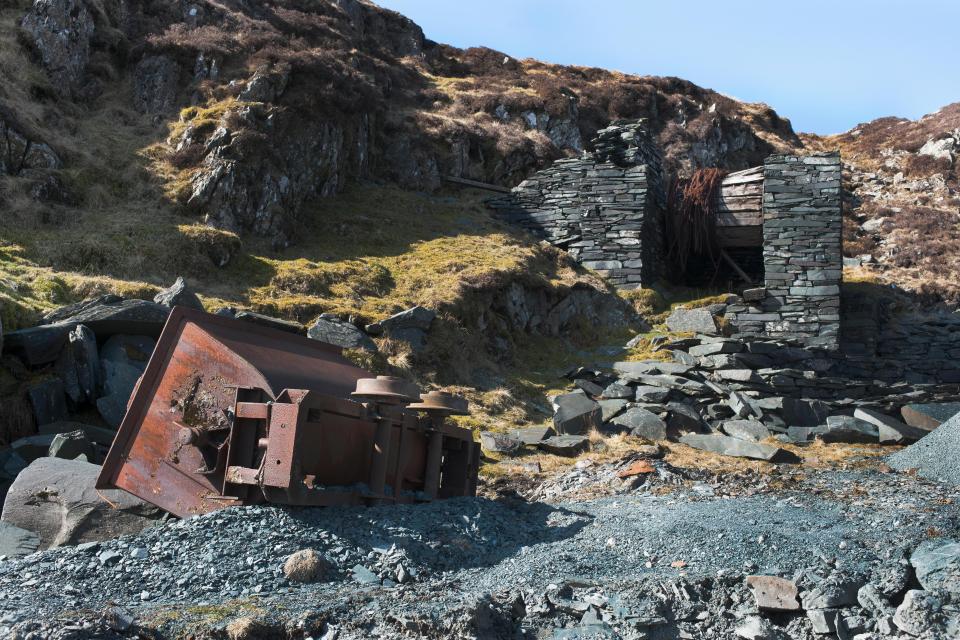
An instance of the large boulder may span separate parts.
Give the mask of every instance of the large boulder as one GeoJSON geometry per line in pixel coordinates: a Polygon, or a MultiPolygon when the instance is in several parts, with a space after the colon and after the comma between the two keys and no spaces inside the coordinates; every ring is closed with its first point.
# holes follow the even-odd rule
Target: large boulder
{"type": "Polygon", "coordinates": [[[5,338],[5,349],[14,353],[31,366],[37,366],[53,362],[58,358],[69,335],[79,325],[87,326],[101,341],[115,334],[134,334],[155,337],[159,336],[170,312],[169,308],[153,302],[135,299],[127,300],[115,295],[107,295],[62,308],[44,317],[44,324],[8,333],[5,338]]]}
{"type": "Polygon", "coordinates": [[[49,171],[59,169],[62,163],[58,155],[49,145],[35,137],[12,121],[0,115],[0,175],[27,176],[37,177],[42,181],[55,176],[49,171]]]}
{"type": "Polygon", "coordinates": [[[28,37],[42,64],[51,78],[53,88],[63,95],[71,95],[81,82],[90,56],[90,42],[95,30],[94,17],[83,0],[34,0],[32,7],[21,22],[21,27],[28,37]]]}
{"type": "Polygon", "coordinates": [[[63,420],[67,414],[64,384],[60,378],[49,378],[34,383],[27,388],[27,396],[33,409],[34,418],[36,425],[43,425],[63,420]]]}
{"type": "Polygon", "coordinates": [[[148,336],[124,335],[114,335],[104,344],[100,354],[103,377],[103,394],[96,402],[97,409],[106,422],[115,428],[119,426],[125,414],[127,405],[136,384],[146,367],[156,342],[148,336]]]}
{"type": "Polygon", "coordinates": [[[942,590],[960,595],[960,541],[953,539],[935,539],[925,541],[919,545],[910,558],[910,563],[914,567],[918,582],[927,590],[942,590]]]}
{"type": "Polygon", "coordinates": [[[104,540],[127,534],[134,534],[153,524],[160,514],[158,509],[121,490],[106,490],[98,492],[95,486],[100,467],[86,462],[53,458],[40,458],[29,465],[15,480],[6,497],[0,521],[34,532],[40,539],[41,548],[104,540]]]}
{"type": "Polygon", "coordinates": [[[411,345],[414,351],[419,351],[426,345],[426,336],[436,316],[435,312],[422,306],[416,306],[394,315],[380,323],[385,334],[392,339],[404,341],[411,345]]]}
{"type": "Polygon", "coordinates": [[[553,419],[554,427],[558,434],[572,434],[577,435],[584,434],[600,426],[602,411],[598,404],[581,392],[574,392],[559,395],[554,398],[555,413],[553,419]]]}
{"type": "Polygon", "coordinates": [[[332,314],[322,314],[313,325],[309,327],[307,334],[309,338],[348,349],[361,349],[373,352],[377,351],[376,345],[370,337],[360,329],[351,323],[342,320],[332,314]]]}
{"type": "Polygon", "coordinates": [[[92,403],[96,398],[100,384],[100,363],[96,337],[90,329],[84,325],[79,325],[68,333],[67,341],[56,363],[57,376],[62,380],[65,394],[74,405],[92,403]]]}

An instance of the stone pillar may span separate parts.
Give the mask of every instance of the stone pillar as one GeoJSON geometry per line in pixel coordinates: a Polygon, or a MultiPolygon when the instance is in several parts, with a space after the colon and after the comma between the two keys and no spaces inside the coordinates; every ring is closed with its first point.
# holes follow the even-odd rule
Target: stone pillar
{"type": "Polygon", "coordinates": [[[599,132],[593,141],[594,151],[578,158],[561,160],[527,179],[506,196],[489,200],[487,204],[502,218],[525,228],[535,235],[569,251],[571,256],[586,267],[596,270],[621,289],[649,286],[661,277],[664,256],[663,217],[665,198],[662,182],[660,153],[647,132],[643,121],[615,123],[599,132]]]}
{"type": "Polygon", "coordinates": [[[763,307],[768,317],[764,318],[764,333],[769,336],[793,339],[806,345],[834,349],[838,347],[840,323],[840,289],[842,274],[841,164],[838,151],[807,156],[775,155],[767,158],[764,167],[763,224],[765,282],[767,294],[763,307]]]}

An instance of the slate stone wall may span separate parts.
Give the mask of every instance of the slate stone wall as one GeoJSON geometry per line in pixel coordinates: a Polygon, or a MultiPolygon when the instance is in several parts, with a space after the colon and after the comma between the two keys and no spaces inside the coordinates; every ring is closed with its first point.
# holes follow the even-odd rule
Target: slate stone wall
{"type": "Polygon", "coordinates": [[[498,217],[523,227],[554,245],[565,249],[580,263],[599,272],[618,287],[627,288],[650,285],[662,276],[664,248],[663,231],[663,213],[665,198],[661,172],[661,156],[642,121],[616,122],[598,133],[592,144],[594,151],[575,158],[561,160],[518,185],[509,195],[487,201],[498,217]]]}
{"type": "Polygon", "coordinates": [[[841,165],[839,153],[831,152],[807,156],[773,155],[765,160],[763,207],[764,211],[763,248],[765,291],[746,297],[754,300],[728,307],[727,320],[737,333],[744,335],[760,335],[791,340],[806,346],[835,349],[839,346],[840,324],[840,288],[842,277],[841,165]]]}
{"type": "Polygon", "coordinates": [[[906,309],[879,285],[858,283],[844,287],[842,308],[843,322],[841,342],[844,370],[850,374],[888,382],[902,381],[914,384],[960,383],[960,315],[947,311],[920,313],[906,309]]]}

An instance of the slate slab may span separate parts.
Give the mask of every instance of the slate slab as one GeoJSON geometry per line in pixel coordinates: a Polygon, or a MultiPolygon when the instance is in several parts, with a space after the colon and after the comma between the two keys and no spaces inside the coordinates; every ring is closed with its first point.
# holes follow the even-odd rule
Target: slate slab
{"type": "Polygon", "coordinates": [[[905,422],[911,426],[928,430],[933,430],[960,412],[960,403],[916,403],[906,405],[901,408],[901,414],[905,422]]]}
{"type": "Polygon", "coordinates": [[[646,409],[638,407],[633,407],[613,419],[611,422],[622,427],[632,435],[654,441],[666,439],[667,431],[667,425],[659,416],[646,409]]]}
{"type": "Polygon", "coordinates": [[[772,611],[796,611],[801,608],[798,599],[798,588],[794,582],[780,577],[763,575],[752,575],[746,577],[746,582],[754,596],[758,609],[772,611]]]}
{"type": "Polygon", "coordinates": [[[718,333],[716,322],[709,310],[701,308],[694,309],[676,308],[666,320],[666,324],[669,329],[674,332],[690,332],[709,335],[718,333]]]}
{"type": "Polygon", "coordinates": [[[539,426],[514,430],[510,432],[511,437],[515,438],[525,445],[534,445],[556,434],[556,433],[550,426],[539,426]]]}
{"type": "Polygon", "coordinates": [[[680,438],[680,442],[697,449],[734,457],[741,457],[760,460],[769,461],[783,451],[777,447],[749,441],[718,434],[687,434],[680,438]]]}
{"type": "Polygon", "coordinates": [[[515,454],[521,450],[523,446],[523,442],[519,439],[505,433],[489,432],[481,432],[480,437],[481,447],[486,451],[494,453],[515,454]]]}
{"type": "Polygon", "coordinates": [[[570,393],[557,396],[554,400],[555,410],[553,421],[555,430],[560,434],[583,434],[598,427],[601,423],[602,412],[599,405],[583,393],[570,393]]]}
{"type": "Polygon", "coordinates": [[[876,425],[879,433],[879,443],[884,444],[903,444],[915,442],[929,433],[927,430],[911,426],[884,414],[867,408],[857,408],[854,413],[854,418],[876,425]]]}
{"type": "Polygon", "coordinates": [[[634,397],[637,402],[658,403],[664,403],[670,398],[670,389],[649,385],[640,385],[636,387],[634,397]]]}
{"type": "Polygon", "coordinates": [[[40,539],[41,548],[109,539],[126,534],[134,534],[151,525],[160,514],[158,509],[121,490],[105,490],[98,492],[94,487],[101,467],[81,461],[44,457],[33,462],[17,476],[7,495],[0,520],[35,533],[40,539]]]}
{"type": "Polygon", "coordinates": [[[770,436],[770,433],[766,426],[759,422],[754,420],[730,420],[723,423],[721,429],[725,434],[735,438],[754,441],[761,441],[770,436]]]}
{"type": "Polygon", "coordinates": [[[585,436],[573,435],[557,435],[537,444],[537,446],[542,450],[555,455],[573,457],[588,450],[589,448],[589,438],[585,436]]]}

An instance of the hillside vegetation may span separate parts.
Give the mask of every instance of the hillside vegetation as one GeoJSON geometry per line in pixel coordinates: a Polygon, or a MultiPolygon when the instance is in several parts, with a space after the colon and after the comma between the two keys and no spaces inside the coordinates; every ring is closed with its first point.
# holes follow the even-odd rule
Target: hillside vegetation
{"type": "MultiPolygon", "coordinates": [[[[179,275],[185,276],[211,310],[228,305],[308,323],[325,311],[359,322],[375,321],[417,303],[439,311],[441,326],[428,352],[415,355],[382,340],[380,357],[357,356],[374,369],[405,371],[429,383],[455,385],[517,422],[528,419],[567,365],[612,355],[601,345],[626,339],[638,326],[631,317],[630,302],[654,321],[670,304],[650,292],[625,301],[595,276],[573,265],[565,255],[491,219],[483,204],[484,194],[444,184],[445,175],[511,186],[555,159],[580,153],[597,130],[617,118],[644,118],[663,150],[667,171],[682,173],[710,165],[732,170],[760,164],[769,153],[841,147],[847,166],[846,252],[849,256],[870,255],[850,276],[898,285],[930,302],[956,303],[957,178],[952,157],[923,155],[924,144],[954,135],[960,124],[956,105],[917,122],[887,118],[830,138],[794,134],[789,122],[764,104],[745,104],[680,79],[634,76],[593,68],[552,65],[483,48],[463,50],[433,42],[405,17],[360,0],[275,0],[270,2],[122,3],[115,0],[54,0],[44,5],[5,0],[0,5],[0,297],[5,330],[31,325],[46,310],[106,291],[149,298],[179,275]],[[572,299],[575,312],[547,328],[516,320],[510,310],[518,298],[549,311],[572,299]]],[[[668,292],[671,303],[711,292],[668,292]]]]}

